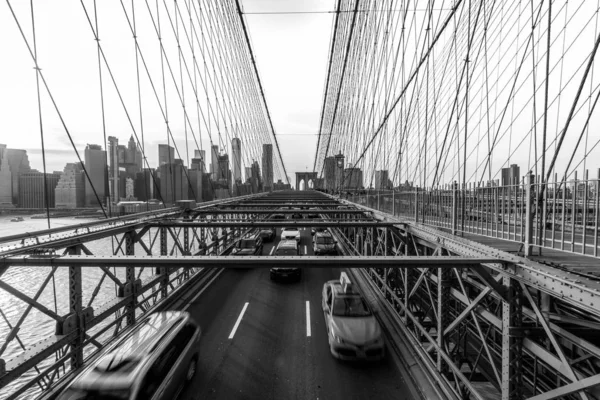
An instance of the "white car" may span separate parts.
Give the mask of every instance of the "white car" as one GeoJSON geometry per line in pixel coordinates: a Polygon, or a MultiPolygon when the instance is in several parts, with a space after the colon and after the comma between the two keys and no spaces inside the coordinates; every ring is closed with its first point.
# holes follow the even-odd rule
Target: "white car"
{"type": "Polygon", "coordinates": [[[300,231],[296,228],[289,227],[287,228],[282,228],[281,233],[281,240],[295,240],[299,244],[301,240],[301,238],[300,231]]]}
{"type": "Polygon", "coordinates": [[[379,360],[384,357],[385,349],[381,328],[365,300],[360,294],[354,290],[346,273],[342,271],[340,279],[326,282],[323,288],[322,303],[328,335],[330,350],[334,357],[345,360],[363,359],[368,360],[379,360]]]}

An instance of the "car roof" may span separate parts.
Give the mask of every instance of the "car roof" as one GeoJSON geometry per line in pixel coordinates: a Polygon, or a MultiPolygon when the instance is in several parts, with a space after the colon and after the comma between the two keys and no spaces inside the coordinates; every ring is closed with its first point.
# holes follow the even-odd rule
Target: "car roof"
{"type": "Polygon", "coordinates": [[[326,231],[318,231],[315,233],[315,237],[318,236],[323,236],[332,237],[332,234],[330,232],[326,231]]]}
{"type": "Polygon", "coordinates": [[[100,356],[80,375],[73,381],[74,387],[93,388],[124,386],[129,386],[134,379],[139,373],[146,360],[171,332],[176,331],[175,327],[182,326],[185,321],[189,320],[189,314],[185,312],[169,311],[151,314],[122,339],[111,346],[111,350],[100,356]]]}
{"type": "Polygon", "coordinates": [[[363,297],[360,293],[355,290],[353,290],[350,292],[344,292],[340,280],[333,280],[326,282],[326,285],[330,285],[336,297],[363,297]]]}
{"type": "Polygon", "coordinates": [[[295,240],[281,240],[278,245],[277,248],[290,248],[297,249],[297,244],[295,240]]]}

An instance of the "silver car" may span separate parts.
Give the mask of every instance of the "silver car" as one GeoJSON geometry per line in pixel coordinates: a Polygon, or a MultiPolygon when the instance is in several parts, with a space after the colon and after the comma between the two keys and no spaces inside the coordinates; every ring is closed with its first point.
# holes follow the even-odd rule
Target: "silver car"
{"type": "Polygon", "coordinates": [[[116,343],[110,346],[81,373],[73,381],[59,396],[57,400],[109,399],[113,400],[174,399],[179,395],[186,383],[192,380],[197,370],[199,340],[201,335],[201,330],[187,312],[170,311],[152,314],[135,327],[116,343]]]}

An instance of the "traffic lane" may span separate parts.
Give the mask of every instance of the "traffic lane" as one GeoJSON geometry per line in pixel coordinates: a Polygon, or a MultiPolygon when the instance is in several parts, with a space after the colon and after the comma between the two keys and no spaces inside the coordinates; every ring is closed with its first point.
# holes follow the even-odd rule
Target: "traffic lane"
{"type": "MultiPolygon", "coordinates": [[[[228,339],[231,328],[239,315],[234,318],[225,318],[222,322],[223,327],[206,331],[200,346],[201,361],[198,371],[199,373],[184,398],[234,399],[295,398],[304,398],[305,396],[296,397],[294,393],[301,394],[305,391],[304,379],[290,381],[290,376],[298,372],[286,369],[297,364],[284,352],[287,347],[294,357],[302,354],[305,346],[306,332],[304,321],[305,315],[303,304],[304,289],[301,283],[283,285],[270,281],[268,268],[251,270],[258,278],[255,285],[247,290],[244,298],[237,299],[238,305],[235,309],[239,312],[247,301],[248,307],[232,339],[228,339]],[[289,393],[290,396],[279,397],[281,393],[289,393]]],[[[220,325],[220,321],[214,320],[213,325],[220,325]]],[[[247,282],[255,282],[253,277],[247,282]]],[[[194,312],[203,312],[199,308],[194,312]]]]}
{"type": "Polygon", "coordinates": [[[228,338],[244,305],[248,300],[248,295],[259,283],[262,278],[260,273],[266,269],[225,269],[217,279],[197,298],[193,299],[186,310],[199,324],[202,330],[202,336],[198,350],[199,354],[199,359],[197,372],[193,382],[186,388],[180,397],[182,399],[198,399],[197,394],[205,385],[204,378],[215,374],[219,366],[227,362],[226,357],[231,350],[232,343],[228,338]]]}
{"type": "Polygon", "coordinates": [[[327,269],[311,269],[309,272],[314,283],[307,292],[311,302],[311,321],[312,335],[308,343],[309,347],[308,352],[311,356],[312,375],[316,377],[314,384],[319,398],[328,399],[346,399],[350,398],[363,399],[386,399],[405,400],[412,399],[408,386],[389,355],[379,362],[350,362],[337,360],[331,355],[328,340],[327,330],[321,303],[323,284],[330,280],[338,279],[342,270],[335,268],[327,269]]]}

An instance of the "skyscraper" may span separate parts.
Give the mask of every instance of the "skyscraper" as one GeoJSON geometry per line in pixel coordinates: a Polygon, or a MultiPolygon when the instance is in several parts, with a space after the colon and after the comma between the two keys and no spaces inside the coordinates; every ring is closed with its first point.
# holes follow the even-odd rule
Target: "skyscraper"
{"type": "Polygon", "coordinates": [[[60,173],[51,173],[45,174],[42,172],[32,171],[21,174],[19,178],[19,208],[44,208],[47,206],[50,208],[55,208],[55,189],[60,179],[61,175],[60,173]],[[47,197],[46,199],[45,190],[47,184],[47,197]]]}
{"type": "Polygon", "coordinates": [[[110,166],[108,175],[110,196],[112,202],[117,203],[119,200],[119,169],[118,138],[112,136],[108,136],[109,146],[109,166],[110,166]]]}
{"type": "Polygon", "coordinates": [[[331,191],[335,190],[335,180],[336,162],[335,157],[331,156],[325,158],[324,163],[324,177],[325,189],[331,191]]]}
{"type": "Polygon", "coordinates": [[[520,180],[520,168],[517,164],[513,164],[508,168],[502,168],[502,186],[514,185],[519,184],[520,180]]]}
{"type": "Polygon", "coordinates": [[[262,174],[264,191],[271,191],[274,182],[273,173],[273,148],[272,144],[263,144],[262,165],[262,174]]]}
{"type": "Polygon", "coordinates": [[[67,163],[54,191],[55,193],[55,208],[77,208],[85,206],[85,180],[82,168],[81,163],[67,163]]]}
{"type": "Polygon", "coordinates": [[[12,177],[9,166],[7,152],[7,148],[5,144],[0,144],[0,204],[4,207],[9,205],[13,205],[12,198],[12,177]]]}
{"type": "Polygon", "coordinates": [[[215,181],[218,179],[218,165],[219,149],[218,145],[215,145],[211,146],[211,171],[210,169],[212,179],[215,181]]]}
{"type": "Polygon", "coordinates": [[[85,178],[85,195],[86,199],[85,204],[87,206],[99,207],[103,204],[107,195],[107,186],[106,153],[100,145],[88,144],[85,150],[85,168],[89,176],[89,179],[85,178]]]}
{"type": "Polygon", "coordinates": [[[18,204],[19,192],[19,180],[20,176],[24,173],[30,172],[31,170],[26,150],[16,149],[12,149],[8,148],[7,153],[8,161],[12,178],[12,200],[13,204],[18,204]]]}
{"type": "Polygon", "coordinates": [[[242,179],[241,168],[242,168],[241,161],[242,163],[241,156],[241,140],[238,138],[232,138],[232,160],[233,166],[232,164],[233,176],[233,183],[241,183],[242,179]]]}
{"type": "Polygon", "coordinates": [[[389,170],[382,170],[378,171],[375,171],[375,179],[374,188],[379,190],[380,189],[388,189],[389,184],[388,171],[389,170]]]}
{"type": "Polygon", "coordinates": [[[344,189],[363,189],[363,173],[361,169],[356,167],[352,167],[352,164],[348,164],[348,167],[344,171],[344,189]]]}
{"type": "Polygon", "coordinates": [[[174,148],[165,144],[160,144],[158,145],[159,155],[159,166],[164,164],[173,163],[174,161],[174,148]]]}

